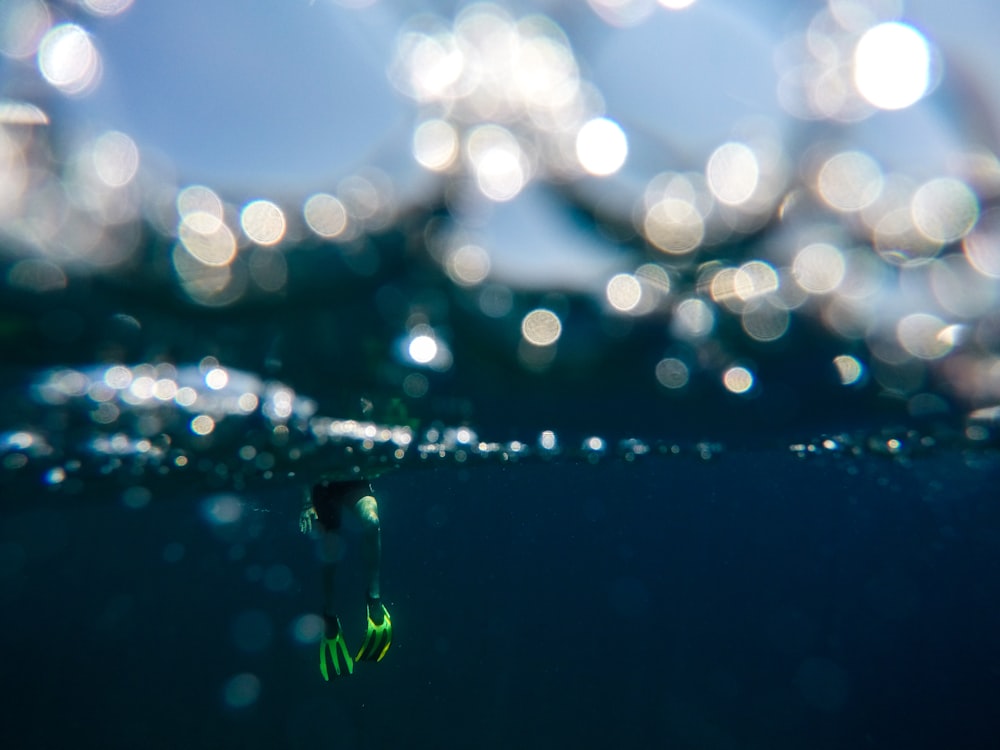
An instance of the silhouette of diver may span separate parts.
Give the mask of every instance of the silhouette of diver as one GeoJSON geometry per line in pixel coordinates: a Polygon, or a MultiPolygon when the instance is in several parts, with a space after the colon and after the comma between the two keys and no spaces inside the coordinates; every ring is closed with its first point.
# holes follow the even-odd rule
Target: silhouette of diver
{"type": "Polygon", "coordinates": [[[377,501],[369,481],[362,479],[323,480],[313,486],[301,513],[300,527],[303,532],[311,531],[314,520],[318,521],[321,532],[321,554],[323,569],[323,614],[325,630],[320,646],[320,670],[325,680],[330,680],[328,661],[332,664],[334,675],[339,676],[344,672],[353,675],[354,661],[381,661],[391,645],[392,629],[389,613],[381,601],[379,580],[381,549],[381,535],[377,501]],[[345,511],[354,513],[362,525],[362,558],[367,589],[367,631],[363,642],[353,660],[344,639],[340,621],[335,611],[335,582],[336,564],[340,549],[340,530],[342,515],[345,511]]]}

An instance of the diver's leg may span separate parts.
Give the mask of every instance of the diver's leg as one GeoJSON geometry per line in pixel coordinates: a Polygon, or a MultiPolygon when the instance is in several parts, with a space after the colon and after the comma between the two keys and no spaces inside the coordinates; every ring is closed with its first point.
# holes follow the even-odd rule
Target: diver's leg
{"type": "Polygon", "coordinates": [[[353,661],[345,641],[339,619],[335,612],[335,586],[336,564],[340,551],[340,543],[339,534],[334,531],[324,531],[321,540],[324,636],[320,644],[320,669],[325,681],[331,678],[328,660],[331,664],[335,675],[340,676],[345,668],[348,675],[353,673],[353,661]]]}
{"type": "Polygon", "coordinates": [[[372,495],[367,495],[358,500],[354,507],[355,512],[362,524],[362,560],[364,568],[366,591],[369,601],[380,599],[380,577],[381,543],[380,522],[378,514],[378,507],[376,499],[372,495]]]}
{"type": "Polygon", "coordinates": [[[335,608],[336,573],[337,563],[341,553],[341,542],[339,533],[335,531],[328,531],[324,530],[320,541],[320,554],[322,566],[323,604],[323,617],[327,624],[327,632],[332,638],[335,633],[330,633],[332,623],[335,631],[337,624],[337,614],[335,608]]]}
{"type": "Polygon", "coordinates": [[[324,635],[320,643],[320,670],[325,680],[329,680],[331,676],[328,664],[333,667],[332,672],[339,677],[346,668],[347,675],[353,672],[353,661],[347,647],[335,609],[335,592],[336,570],[342,551],[339,530],[340,521],[339,508],[324,491],[322,486],[313,489],[313,506],[320,521],[322,532],[319,544],[319,553],[322,569],[324,635]]]}
{"type": "Polygon", "coordinates": [[[381,661],[391,645],[392,635],[391,619],[387,610],[380,600],[380,578],[381,536],[377,502],[373,496],[367,494],[355,504],[354,509],[363,526],[362,557],[366,576],[368,625],[365,639],[355,658],[359,660],[372,661],[381,661]]]}

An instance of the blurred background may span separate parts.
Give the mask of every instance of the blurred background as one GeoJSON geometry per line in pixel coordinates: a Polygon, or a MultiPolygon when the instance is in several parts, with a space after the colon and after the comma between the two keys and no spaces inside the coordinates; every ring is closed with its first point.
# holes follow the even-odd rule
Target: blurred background
{"type": "Polygon", "coordinates": [[[646,398],[693,402],[703,389],[739,404],[768,394],[761,371],[773,370],[774,389],[804,393],[875,390],[913,415],[991,408],[998,395],[997,325],[997,90],[991,4],[848,0],[799,4],[631,0],[493,4],[358,2],[134,3],[117,0],[10,0],[2,10],[3,204],[0,226],[8,362],[45,364],[101,360],[195,362],[206,356],[316,392],[327,384],[370,385],[407,398],[468,393],[491,374],[538,388],[600,370],[606,396],[634,386],[646,398]],[[365,306],[348,326],[340,312],[365,306]]]}

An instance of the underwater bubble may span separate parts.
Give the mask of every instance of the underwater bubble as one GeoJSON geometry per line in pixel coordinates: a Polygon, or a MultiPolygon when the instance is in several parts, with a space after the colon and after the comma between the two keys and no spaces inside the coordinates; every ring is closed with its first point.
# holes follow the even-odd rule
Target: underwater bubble
{"type": "Polygon", "coordinates": [[[421,398],[426,395],[429,389],[429,381],[427,377],[419,373],[410,373],[404,378],[403,385],[403,391],[408,397],[415,398],[421,398]]]}
{"type": "Polygon", "coordinates": [[[132,509],[140,509],[145,507],[152,501],[152,494],[150,490],[145,487],[137,486],[126,489],[122,495],[122,504],[126,507],[132,509]]]}
{"type": "Polygon", "coordinates": [[[300,644],[307,645],[317,643],[323,635],[325,627],[323,617],[312,613],[302,615],[294,620],[291,625],[290,630],[293,639],[300,644]]]}
{"type": "Polygon", "coordinates": [[[253,705],[258,700],[261,690],[261,681],[256,675],[249,673],[241,673],[230,678],[225,684],[223,690],[223,699],[226,706],[235,709],[242,709],[253,705]]]}
{"type": "Polygon", "coordinates": [[[201,506],[201,512],[206,521],[213,525],[226,525],[236,523],[242,518],[244,510],[243,502],[237,497],[230,495],[216,495],[205,499],[201,506]]]}

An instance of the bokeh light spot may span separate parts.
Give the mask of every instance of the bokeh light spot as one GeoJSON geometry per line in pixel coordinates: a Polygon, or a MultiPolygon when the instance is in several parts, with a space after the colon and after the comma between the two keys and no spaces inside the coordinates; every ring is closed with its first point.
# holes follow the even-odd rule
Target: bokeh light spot
{"type": "Polygon", "coordinates": [[[185,216],[179,228],[178,237],[184,249],[194,258],[206,266],[222,267],[230,265],[236,255],[236,239],[229,227],[210,214],[200,211],[185,216]]]}
{"type": "Polygon", "coordinates": [[[751,261],[742,265],[733,275],[733,291],[738,298],[745,302],[776,292],[779,287],[779,278],[776,271],[769,263],[762,261],[751,261]]]}
{"type": "Polygon", "coordinates": [[[122,13],[132,6],[134,0],[80,0],[81,4],[90,12],[98,16],[102,16],[106,17],[118,15],[122,13]]]}
{"type": "Polygon", "coordinates": [[[952,349],[954,342],[945,323],[938,317],[925,313],[912,313],[899,321],[896,332],[898,342],[908,353],[920,359],[929,360],[939,359],[944,356],[952,349]]]}
{"type": "Polygon", "coordinates": [[[790,323],[790,314],[786,308],[774,305],[768,300],[748,307],[741,315],[741,326],[746,334],[756,341],[765,342],[777,341],[787,333],[790,323]]]}
{"type": "Polygon", "coordinates": [[[699,246],[704,238],[705,229],[704,220],[698,209],[691,201],[680,198],[666,198],[651,206],[646,213],[643,225],[644,234],[655,247],[669,254],[679,255],[691,252],[699,246]]]}
{"type": "Polygon", "coordinates": [[[294,620],[291,626],[291,633],[294,640],[298,643],[305,645],[318,643],[324,632],[324,620],[318,615],[309,613],[302,615],[294,620]]]}
{"type": "Polygon", "coordinates": [[[896,110],[906,108],[917,102],[927,92],[930,75],[930,52],[927,41],[921,33],[911,26],[896,21],[874,26],[862,35],[854,51],[854,81],[859,93],[874,106],[886,110],[896,110]]]}
{"type": "Polygon", "coordinates": [[[219,367],[214,367],[205,374],[205,382],[208,387],[213,390],[220,390],[226,387],[229,381],[229,376],[227,371],[223,368],[219,367]]]}
{"type": "Polygon", "coordinates": [[[793,262],[792,272],[797,284],[805,291],[816,294],[827,294],[834,291],[843,281],[846,271],[846,264],[842,252],[834,246],[824,243],[813,243],[803,248],[797,253],[793,262]]]}
{"type": "Polygon", "coordinates": [[[933,242],[942,243],[951,243],[966,235],[974,226],[979,214],[979,206],[975,193],[961,181],[951,178],[938,178],[929,181],[920,186],[914,194],[911,203],[911,211],[914,224],[921,233],[933,242]]]}
{"type": "Polygon", "coordinates": [[[317,193],[309,198],[304,205],[303,214],[307,224],[314,233],[321,237],[329,239],[334,238],[342,234],[346,230],[348,218],[346,209],[341,201],[334,196],[324,193],[317,193]]]}
{"type": "Polygon", "coordinates": [[[243,517],[244,507],[243,503],[238,497],[231,495],[216,495],[206,498],[201,505],[201,514],[212,526],[229,525],[237,522],[243,517]]]}
{"type": "Polygon", "coordinates": [[[101,66],[99,54],[88,33],[78,25],[68,23],[53,27],[43,38],[38,50],[38,63],[39,69],[46,81],[64,93],[70,95],[80,95],[90,92],[96,85],[100,76],[101,66]]]}
{"type": "Polygon", "coordinates": [[[743,143],[730,142],[718,147],[709,158],[706,169],[706,175],[711,192],[720,202],[727,205],[736,206],[744,203],[751,198],[757,188],[760,172],[757,158],[753,151],[743,143]]]}
{"type": "Polygon", "coordinates": [[[741,366],[735,366],[726,370],[723,375],[723,383],[726,389],[735,394],[746,394],[751,390],[754,384],[754,376],[750,370],[741,366]]]}
{"type": "Polygon", "coordinates": [[[994,209],[984,214],[975,229],[963,239],[963,250],[970,265],[982,275],[992,279],[1000,279],[1000,211],[994,209]]]}
{"type": "Polygon", "coordinates": [[[243,673],[234,676],[225,683],[223,690],[223,701],[228,708],[243,709],[252,706],[259,698],[261,690],[261,681],[255,674],[243,673]]]}
{"type": "Polygon", "coordinates": [[[558,316],[553,312],[543,308],[539,308],[528,313],[522,321],[521,330],[524,337],[529,343],[535,346],[548,346],[554,344],[560,337],[562,330],[562,325],[558,316]]]}
{"type": "Polygon", "coordinates": [[[482,194],[493,201],[502,202],[510,200],[520,193],[528,179],[523,162],[524,155],[516,138],[506,129],[496,125],[484,125],[476,128],[469,135],[466,146],[467,152],[474,169],[476,182],[482,194]]]}
{"type": "Polygon", "coordinates": [[[638,306],[642,296],[641,284],[633,274],[618,274],[611,278],[606,287],[606,297],[611,306],[616,310],[624,312],[632,311],[638,306]]]}
{"type": "Polygon", "coordinates": [[[47,4],[41,0],[6,0],[0,6],[0,54],[16,60],[25,60],[36,54],[39,44],[51,26],[52,16],[47,4]]]}
{"type": "Polygon", "coordinates": [[[190,185],[179,191],[176,200],[177,211],[182,221],[186,221],[188,216],[196,214],[200,217],[197,221],[209,223],[199,223],[191,222],[193,227],[204,232],[212,231],[217,225],[223,221],[224,209],[221,198],[212,189],[202,185],[190,185]]]}
{"type": "Polygon", "coordinates": [[[714,328],[715,322],[715,316],[712,308],[702,300],[697,298],[692,298],[681,301],[678,305],[672,323],[672,329],[675,335],[687,339],[699,339],[708,336],[714,328]]]}
{"type": "Polygon", "coordinates": [[[191,431],[197,435],[204,436],[210,434],[215,428],[215,420],[210,416],[202,414],[195,417],[191,420],[190,427],[191,431]]]}
{"type": "Polygon", "coordinates": [[[817,180],[817,188],[822,199],[833,208],[839,211],[848,212],[858,211],[872,204],[881,194],[883,183],[882,171],[878,164],[867,154],[857,151],[846,151],[836,154],[825,161],[819,172],[817,180]]]}
{"type": "Polygon", "coordinates": [[[674,390],[682,388],[686,386],[689,380],[689,370],[686,364],[680,359],[668,357],[660,360],[657,364],[655,370],[655,375],[658,382],[666,388],[674,390]]]}
{"type": "Polygon", "coordinates": [[[607,176],[615,173],[624,165],[628,152],[628,145],[625,133],[617,123],[607,118],[601,117],[586,122],[579,131],[576,138],[576,153],[581,165],[588,173],[598,176],[607,176]]]}
{"type": "Polygon", "coordinates": [[[446,270],[452,281],[462,286],[473,286],[485,281],[491,266],[489,255],[482,247],[470,244],[461,246],[449,254],[446,263],[446,270]]]}
{"type": "Polygon", "coordinates": [[[408,348],[409,357],[415,362],[419,364],[427,364],[433,361],[438,353],[438,346],[436,340],[432,337],[428,335],[417,335],[411,339],[408,348]]]}
{"type": "Polygon", "coordinates": [[[861,362],[853,356],[849,355],[839,355],[834,358],[833,362],[841,382],[844,385],[853,385],[859,382],[862,378],[864,374],[864,368],[861,362]]]}
{"type": "Polygon", "coordinates": [[[125,186],[135,177],[139,166],[139,151],[134,141],[126,134],[116,131],[110,131],[100,136],[95,143],[92,153],[95,169],[99,178],[109,187],[118,188],[125,186]]]}
{"type": "Polygon", "coordinates": [[[286,231],[286,221],[282,211],[275,203],[265,200],[256,200],[247,204],[243,209],[240,216],[240,224],[247,237],[256,244],[266,246],[274,245],[281,241],[286,231]]]}
{"type": "Polygon", "coordinates": [[[452,166],[456,159],[459,151],[459,140],[458,135],[454,127],[446,121],[438,119],[432,119],[421,123],[416,129],[413,136],[413,154],[418,163],[427,169],[434,171],[443,171],[452,166]]]}

